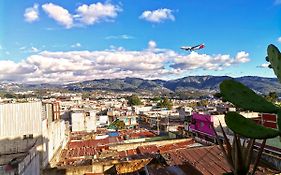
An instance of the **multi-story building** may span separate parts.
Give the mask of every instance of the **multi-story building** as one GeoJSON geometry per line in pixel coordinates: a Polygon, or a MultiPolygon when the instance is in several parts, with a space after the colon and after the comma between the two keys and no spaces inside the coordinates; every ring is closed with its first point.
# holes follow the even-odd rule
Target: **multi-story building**
{"type": "Polygon", "coordinates": [[[96,125],[96,111],[92,110],[86,110],[80,109],[82,110],[76,110],[71,112],[71,129],[73,132],[80,131],[86,131],[90,132],[92,131],[96,131],[97,126],[96,125]]]}
{"type": "Polygon", "coordinates": [[[56,103],[52,104],[48,103],[47,104],[40,102],[31,102],[27,103],[1,104],[0,107],[0,159],[0,174],[26,174],[35,175],[40,174],[40,172],[49,162],[58,150],[66,136],[65,134],[66,128],[65,123],[59,119],[58,112],[56,103]]]}

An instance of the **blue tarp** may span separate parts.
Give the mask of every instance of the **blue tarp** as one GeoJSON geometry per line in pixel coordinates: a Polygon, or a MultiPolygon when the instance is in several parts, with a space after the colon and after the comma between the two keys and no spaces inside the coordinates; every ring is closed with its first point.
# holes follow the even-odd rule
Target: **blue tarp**
{"type": "Polygon", "coordinates": [[[115,137],[119,136],[119,133],[117,132],[108,132],[107,134],[111,137],[115,137]]]}

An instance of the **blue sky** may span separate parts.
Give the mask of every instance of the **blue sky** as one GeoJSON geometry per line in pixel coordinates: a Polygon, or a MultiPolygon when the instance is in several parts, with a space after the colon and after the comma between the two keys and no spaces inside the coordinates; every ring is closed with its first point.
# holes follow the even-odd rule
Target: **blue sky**
{"type": "Polygon", "coordinates": [[[127,76],[153,79],[157,78],[164,79],[172,79],[192,75],[223,75],[236,76],[253,75],[269,77],[274,77],[273,71],[265,67],[266,46],[271,43],[281,48],[281,0],[275,0],[244,0],[222,1],[216,0],[212,1],[204,0],[200,1],[194,0],[129,0],[93,1],[83,0],[79,1],[69,0],[40,0],[36,1],[26,0],[1,0],[0,5],[0,80],[37,83],[46,82],[68,82],[104,78],[122,78],[127,76]],[[205,48],[195,52],[186,52],[179,49],[182,45],[194,45],[205,42],[205,48]]]}

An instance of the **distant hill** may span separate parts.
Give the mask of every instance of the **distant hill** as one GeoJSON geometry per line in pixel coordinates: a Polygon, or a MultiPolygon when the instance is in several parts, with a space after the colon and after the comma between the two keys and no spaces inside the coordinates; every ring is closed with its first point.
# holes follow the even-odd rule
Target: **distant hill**
{"type": "MultiPolygon", "coordinates": [[[[162,80],[148,80],[137,78],[111,79],[106,79],[86,81],[77,83],[68,84],[63,87],[69,90],[83,90],[87,91],[94,90],[99,90],[122,91],[130,91],[134,92],[143,91],[154,91],[173,92],[191,90],[196,90],[210,92],[215,92],[219,90],[219,85],[223,80],[227,79],[231,79],[231,77],[225,76],[189,76],[179,79],[166,81],[162,80]]],[[[233,78],[236,80],[241,82],[252,89],[259,93],[266,94],[273,91],[281,94],[281,85],[276,78],[268,78],[252,76],[244,76],[246,77],[233,78]]]]}
{"type": "MultiPolygon", "coordinates": [[[[64,84],[28,84],[10,83],[4,82],[0,83],[0,90],[5,91],[18,91],[23,90],[46,89],[80,91],[87,91],[100,90],[120,92],[142,92],[163,93],[186,92],[201,92],[207,94],[219,91],[219,85],[223,80],[232,78],[228,76],[189,76],[183,78],[172,80],[166,81],[157,79],[155,80],[148,80],[137,78],[110,79],[104,79],[85,81],[76,83],[64,84]]],[[[268,78],[252,76],[243,76],[245,77],[233,78],[236,80],[241,82],[252,89],[259,93],[266,94],[270,92],[276,92],[281,95],[281,85],[276,78],[268,78]]]]}

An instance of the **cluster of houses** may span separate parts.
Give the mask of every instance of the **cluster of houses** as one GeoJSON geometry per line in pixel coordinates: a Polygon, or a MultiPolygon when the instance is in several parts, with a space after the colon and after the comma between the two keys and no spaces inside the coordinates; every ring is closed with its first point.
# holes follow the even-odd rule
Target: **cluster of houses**
{"type": "MultiPolygon", "coordinates": [[[[16,102],[12,100],[3,100],[0,104],[0,174],[8,175],[21,174],[35,175],[40,174],[124,174],[155,174],[162,172],[168,174],[183,174],[192,172],[192,174],[220,174],[228,172],[229,168],[223,157],[219,148],[216,144],[215,132],[222,136],[219,126],[220,122],[227,133],[230,137],[233,133],[227,127],[224,121],[224,114],[229,111],[236,111],[235,107],[215,99],[211,99],[208,106],[192,106],[197,100],[173,100],[173,109],[157,108],[156,102],[145,98],[141,106],[129,106],[125,98],[119,98],[84,99],[78,94],[56,94],[56,98],[38,99],[29,99],[29,102],[16,102]],[[110,127],[116,120],[124,122],[125,129],[118,129],[110,127]],[[204,168],[203,165],[207,165],[212,168],[204,168]],[[206,154],[205,158],[199,157],[206,154]]],[[[281,143],[279,137],[268,140],[263,157],[271,166],[261,167],[258,172],[277,173],[281,168],[281,143]]],[[[264,114],[242,111],[243,116],[251,119],[261,125],[272,128],[277,128],[276,116],[271,114],[264,114]]]]}

